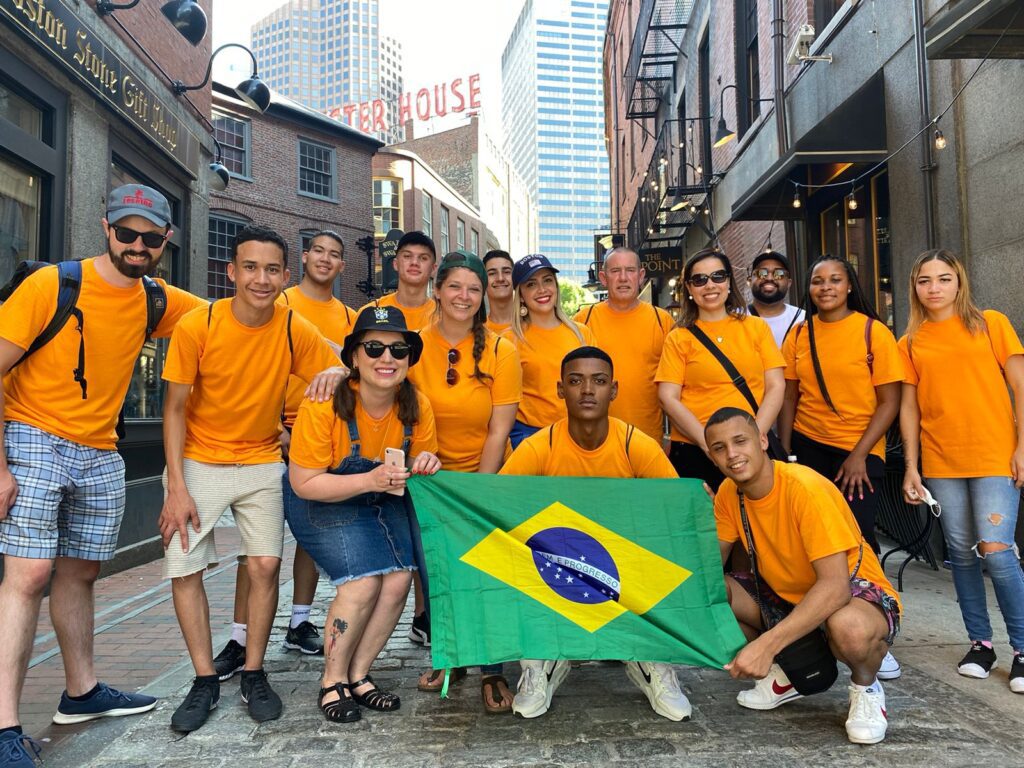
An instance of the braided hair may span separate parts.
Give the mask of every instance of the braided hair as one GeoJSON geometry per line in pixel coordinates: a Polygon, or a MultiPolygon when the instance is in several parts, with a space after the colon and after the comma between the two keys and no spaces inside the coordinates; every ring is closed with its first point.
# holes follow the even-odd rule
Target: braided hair
{"type": "MultiPolygon", "coordinates": [[[[480,369],[480,362],[486,346],[487,337],[490,332],[486,327],[487,313],[485,303],[482,298],[486,289],[486,284],[481,284],[481,302],[479,308],[474,314],[471,332],[473,336],[473,345],[472,352],[474,364],[474,371],[471,376],[481,382],[494,378],[480,369]]],[[[452,271],[456,269],[463,269],[466,273],[471,274],[479,280],[479,276],[470,269],[459,266],[440,268],[435,280],[435,297],[452,271]]],[[[439,300],[435,311],[438,318],[441,314],[441,305],[439,300]]]]}
{"type": "Polygon", "coordinates": [[[851,290],[847,296],[847,307],[854,312],[862,314],[876,321],[880,319],[873,306],[864,294],[854,268],[850,261],[842,257],[829,254],[822,254],[808,268],[803,295],[803,308],[806,319],[803,324],[807,325],[811,359],[816,380],[823,398],[828,406],[835,414],[840,415],[830,396],[822,371],[815,338],[815,323],[811,320],[819,311],[811,298],[810,287],[814,271],[820,265],[827,262],[836,262],[843,267],[851,290]]]}

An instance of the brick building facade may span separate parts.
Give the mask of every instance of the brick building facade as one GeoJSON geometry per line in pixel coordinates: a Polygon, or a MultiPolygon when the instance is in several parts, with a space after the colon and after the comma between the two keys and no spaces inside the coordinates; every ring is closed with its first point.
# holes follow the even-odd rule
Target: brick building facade
{"type": "Polygon", "coordinates": [[[882,316],[898,331],[907,323],[907,276],[913,259],[927,247],[947,247],[965,254],[982,302],[1008,312],[1019,328],[1024,322],[1024,310],[1007,286],[1024,278],[1024,228],[1008,206],[1024,192],[1024,140],[1004,127],[1019,122],[1024,71],[1016,38],[1022,22],[1008,13],[993,16],[1005,3],[989,4],[975,16],[946,0],[902,0],[886,3],[845,0],[686,0],[618,0],[610,6],[604,53],[607,137],[611,161],[612,225],[633,247],[652,251],[679,246],[682,257],[710,244],[720,245],[740,271],[768,244],[791,256],[799,282],[809,261],[825,251],[849,257],[882,316]],[[978,65],[978,61],[1008,22],[1016,27],[940,122],[912,138],[947,106],[978,65]],[[804,24],[812,27],[807,60],[790,58],[804,24]],[[940,151],[931,143],[936,126],[943,128],[946,147],[940,151]],[[722,120],[735,138],[716,147],[722,120]],[[972,42],[971,23],[988,36],[972,42]],[[1002,114],[996,124],[984,115],[1002,114]]]}
{"type": "Polygon", "coordinates": [[[269,227],[280,233],[289,244],[289,266],[294,284],[302,278],[301,253],[311,233],[323,229],[336,230],[345,242],[346,267],[334,289],[337,296],[349,306],[360,307],[367,299],[355,285],[366,277],[366,254],[357,247],[357,241],[373,233],[371,201],[371,160],[380,141],[273,92],[268,112],[260,114],[233,97],[231,89],[215,82],[213,115],[219,141],[225,148],[225,162],[233,176],[227,189],[210,195],[208,262],[208,295],[213,299],[233,292],[226,276],[226,265],[230,258],[230,242],[236,231],[249,222],[269,227]]]}

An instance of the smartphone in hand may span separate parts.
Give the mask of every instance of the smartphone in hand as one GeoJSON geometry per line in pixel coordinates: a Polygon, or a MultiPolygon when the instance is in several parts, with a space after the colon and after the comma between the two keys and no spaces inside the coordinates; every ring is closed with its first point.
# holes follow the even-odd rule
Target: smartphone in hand
{"type": "MultiPolygon", "coordinates": [[[[406,459],[404,450],[390,448],[386,448],[385,453],[385,465],[403,470],[406,470],[406,459]]],[[[405,491],[404,486],[386,491],[387,493],[400,496],[404,495],[405,491]]]]}

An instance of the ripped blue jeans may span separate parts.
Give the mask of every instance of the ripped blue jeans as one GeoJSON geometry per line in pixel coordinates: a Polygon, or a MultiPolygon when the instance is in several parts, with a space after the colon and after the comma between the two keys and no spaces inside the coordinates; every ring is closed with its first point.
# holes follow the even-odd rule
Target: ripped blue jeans
{"type": "Polygon", "coordinates": [[[1016,652],[1024,651],[1024,576],[1014,538],[1021,495],[1010,477],[982,477],[961,479],[927,478],[925,484],[942,507],[941,521],[952,569],[952,576],[964,623],[970,640],[992,641],[992,634],[982,570],[982,558],[992,581],[998,604],[1006,625],[1010,643],[1016,652]],[[980,542],[1010,545],[1006,549],[985,554],[977,550],[980,542]]]}

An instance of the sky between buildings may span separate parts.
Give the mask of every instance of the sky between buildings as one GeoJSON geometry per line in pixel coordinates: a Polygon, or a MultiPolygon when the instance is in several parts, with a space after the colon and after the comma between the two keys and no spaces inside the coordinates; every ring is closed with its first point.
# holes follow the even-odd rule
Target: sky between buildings
{"type": "MultiPolygon", "coordinates": [[[[380,0],[380,32],[394,37],[403,45],[405,89],[414,93],[417,89],[480,73],[482,114],[490,132],[500,139],[501,89],[500,59],[509,34],[523,5],[522,0],[380,0]]],[[[227,43],[249,44],[251,25],[284,4],[281,0],[214,0],[211,22],[214,48],[227,43]]],[[[215,74],[227,82],[248,64],[244,52],[229,50],[219,56],[215,65],[215,74]]],[[[432,121],[428,131],[444,130],[465,120],[465,114],[432,121]]],[[[417,123],[418,136],[428,132],[425,125],[417,123]]]]}

